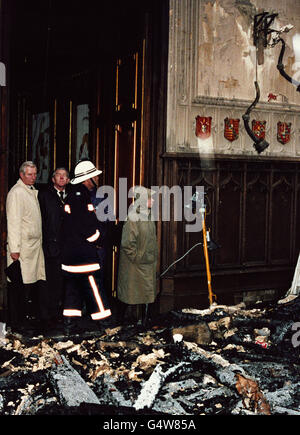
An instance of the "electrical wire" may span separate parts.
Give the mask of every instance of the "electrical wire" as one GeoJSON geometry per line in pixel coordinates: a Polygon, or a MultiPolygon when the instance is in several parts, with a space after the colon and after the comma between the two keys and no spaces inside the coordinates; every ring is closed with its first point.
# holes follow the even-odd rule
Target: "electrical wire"
{"type": "Polygon", "coordinates": [[[167,273],[168,270],[174,265],[178,262],[182,260],[186,256],[196,247],[200,245],[204,245],[202,244],[204,243],[200,242],[194,245],[181,257],[175,261],[170,265],[168,267],[160,276],[159,274],[159,278],[160,278],[167,273]]]}
{"type": "MultiPolygon", "coordinates": [[[[192,246],[183,256],[176,260],[170,265],[168,267],[163,273],[159,275],[159,279],[160,278],[166,274],[168,270],[178,262],[182,260],[184,258],[196,247],[202,245],[203,247],[203,243],[201,242],[199,242],[192,246]]],[[[205,207],[205,214],[208,215],[211,213],[211,204],[208,197],[207,196],[207,200],[209,207],[209,211],[207,212],[205,207]]]]}

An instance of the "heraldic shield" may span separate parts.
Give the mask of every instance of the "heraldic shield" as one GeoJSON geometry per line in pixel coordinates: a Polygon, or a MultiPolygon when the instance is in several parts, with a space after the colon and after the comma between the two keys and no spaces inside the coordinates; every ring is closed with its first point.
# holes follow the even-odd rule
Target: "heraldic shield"
{"type": "Polygon", "coordinates": [[[196,118],[196,128],[195,133],[198,138],[202,139],[206,139],[210,137],[211,133],[211,123],[212,117],[208,117],[198,116],[196,118]]]}
{"type": "Polygon", "coordinates": [[[277,125],[277,140],[282,144],[286,144],[290,141],[291,127],[291,123],[282,122],[278,122],[277,125]]]}
{"type": "Polygon", "coordinates": [[[238,139],[239,135],[239,125],[240,119],[231,119],[227,117],[224,120],[224,137],[228,140],[232,142],[237,139],[238,139]]]}
{"type": "Polygon", "coordinates": [[[252,130],[255,136],[259,139],[265,139],[266,125],[266,121],[261,121],[253,120],[252,123],[252,130]]]}

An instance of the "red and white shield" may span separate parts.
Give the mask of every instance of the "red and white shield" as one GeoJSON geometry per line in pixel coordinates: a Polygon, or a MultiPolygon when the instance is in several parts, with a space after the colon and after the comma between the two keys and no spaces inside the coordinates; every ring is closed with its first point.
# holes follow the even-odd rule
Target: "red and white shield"
{"type": "Polygon", "coordinates": [[[196,118],[196,128],[195,133],[198,138],[205,139],[209,138],[211,134],[211,123],[212,117],[208,117],[198,116],[196,118]]]}
{"type": "Polygon", "coordinates": [[[266,125],[266,121],[261,121],[253,120],[252,123],[252,130],[255,136],[259,139],[265,139],[266,125]]]}
{"type": "Polygon", "coordinates": [[[290,140],[291,127],[291,123],[282,122],[278,122],[277,125],[277,139],[279,143],[285,144],[289,142],[290,140]]]}
{"type": "Polygon", "coordinates": [[[233,119],[226,117],[224,120],[224,137],[228,140],[232,142],[237,139],[238,139],[239,135],[239,125],[240,119],[233,119]]]}

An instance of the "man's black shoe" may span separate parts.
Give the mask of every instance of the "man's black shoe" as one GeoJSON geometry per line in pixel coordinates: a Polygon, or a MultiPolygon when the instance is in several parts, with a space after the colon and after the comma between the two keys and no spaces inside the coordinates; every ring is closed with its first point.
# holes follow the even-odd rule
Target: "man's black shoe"
{"type": "Polygon", "coordinates": [[[110,316],[106,318],[101,320],[97,320],[93,322],[95,326],[96,326],[98,331],[103,331],[103,332],[107,329],[111,329],[117,326],[117,322],[115,320],[113,316],[110,316]]]}

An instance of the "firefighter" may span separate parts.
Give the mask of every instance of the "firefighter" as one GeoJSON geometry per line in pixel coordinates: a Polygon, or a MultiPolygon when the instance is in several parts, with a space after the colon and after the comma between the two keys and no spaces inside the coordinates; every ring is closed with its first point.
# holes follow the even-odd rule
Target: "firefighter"
{"type": "Polygon", "coordinates": [[[62,265],[62,269],[65,276],[65,297],[63,314],[64,316],[65,332],[68,334],[76,329],[78,323],[78,319],[82,316],[82,305],[85,300],[86,308],[93,320],[97,321],[100,327],[104,326],[104,320],[111,316],[111,312],[106,295],[103,289],[99,287],[99,275],[100,267],[98,253],[98,247],[101,236],[98,226],[98,221],[90,197],[88,189],[82,183],[86,180],[98,176],[102,171],[98,170],[91,161],[82,161],[76,164],[74,172],[74,177],[70,183],[76,187],[68,197],[64,207],[63,238],[62,265]]]}

